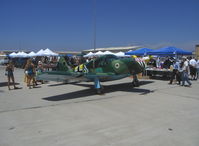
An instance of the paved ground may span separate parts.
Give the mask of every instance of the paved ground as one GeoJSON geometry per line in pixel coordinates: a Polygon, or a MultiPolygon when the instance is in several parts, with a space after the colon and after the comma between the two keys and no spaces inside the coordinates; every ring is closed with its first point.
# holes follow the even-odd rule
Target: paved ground
{"type": "Polygon", "coordinates": [[[47,84],[41,85],[37,88],[33,89],[28,89],[23,82],[23,70],[15,70],[16,81],[22,89],[8,91],[6,84],[6,79],[4,75],[4,67],[0,67],[0,146],[199,146],[199,81],[192,81],[193,85],[191,88],[187,87],[181,87],[177,85],[167,85],[168,81],[143,79],[141,81],[142,85],[138,88],[132,88],[130,78],[110,82],[102,83],[105,87],[105,95],[96,95],[91,88],[93,83],[65,84],[60,84],[53,82],[47,84]]]}

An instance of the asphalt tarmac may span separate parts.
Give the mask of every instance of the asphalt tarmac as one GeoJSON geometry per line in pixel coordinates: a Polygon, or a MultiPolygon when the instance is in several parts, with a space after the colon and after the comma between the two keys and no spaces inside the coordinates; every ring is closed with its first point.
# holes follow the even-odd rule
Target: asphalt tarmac
{"type": "Polygon", "coordinates": [[[111,82],[106,82],[102,83],[105,93],[98,96],[93,88],[93,83],[87,83],[85,82],[73,84],[65,84],[53,82],[38,85],[37,88],[28,89],[23,81],[24,75],[23,70],[19,69],[15,69],[15,77],[18,89],[9,91],[6,84],[7,79],[4,73],[5,67],[0,67],[0,146],[199,146],[199,81],[192,81],[192,87],[184,87],[174,84],[168,86],[168,81],[153,79],[141,79],[141,87],[132,87],[131,83],[132,79],[128,78],[111,82]]]}

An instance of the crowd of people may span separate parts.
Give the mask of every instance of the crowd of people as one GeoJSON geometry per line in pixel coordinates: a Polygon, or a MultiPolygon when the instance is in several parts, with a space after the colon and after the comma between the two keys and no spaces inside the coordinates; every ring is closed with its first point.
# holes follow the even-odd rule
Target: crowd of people
{"type": "Polygon", "coordinates": [[[172,71],[171,75],[168,74],[169,77],[170,75],[170,79],[169,84],[172,84],[174,79],[176,80],[179,85],[186,86],[188,86],[184,84],[187,83],[189,87],[190,85],[191,87],[191,81],[189,80],[197,80],[199,77],[199,60],[198,60],[193,57],[186,57],[184,56],[180,58],[167,57],[163,57],[151,58],[150,59],[147,64],[151,67],[153,68],[160,69],[165,69],[171,71],[172,71]]]}
{"type": "MultiPolygon", "coordinates": [[[[36,58],[32,58],[26,59],[26,63],[25,64],[20,66],[19,68],[23,68],[24,70],[24,81],[29,89],[34,88],[38,85],[37,82],[41,82],[43,85],[44,81],[36,80],[36,74],[45,71],[49,71],[49,69],[54,70],[56,70],[59,65],[59,61],[60,57],[50,57],[52,58],[46,57],[38,57],[36,58]]],[[[14,67],[16,64],[16,59],[12,60],[10,59],[6,67],[5,72],[6,77],[7,75],[8,83],[8,89],[11,90],[11,83],[14,87],[14,89],[18,89],[18,88],[15,83],[14,72],[14,67]]],[[[70,57],[64,56],[64,58],[68,65],[72,68],[81,64],[85,62],[86,60],[82,57],[70,57]]]]}
{"type": "Polygon", "coordinates": [[[180,59],[179,61],[178,59],[171,62],[170,68],[172,71],[172,72],[169,84],[172,84],[174,79],[176,80],[178,84],[182,86],[186,86],[190,87],[192,84],[190,80],[197,80],[199,77],[199,60],[196,59],[192,57],[182,57],[181,61],[180,59]],[[189,85],[186,85],[187,84],[189,85]]]}
{"type": "MultiPolygon", "coordinates": [[[[27,86],[30,90],[32,86],[34,88],[36,85],[37,87],[36,73],[38,72],[42,72],[44,71],[43,64],[40,60],[38,63],[39,64],[35,66],[35,65],[31,59],[28,59],[26,64],[24,68],[24,82],[28,83],[27,84],[27,86]]],[[[6,77],[7,75],[8,83],[8,89],[11,90],[10,85],[12,84],[14,86],[14,89],[18,89],[18,87],[16,87],[14,75],[14,66],[12,61],[9,61],[9,62],[6,67],[5,72],[6,77]],[[11,82],[12,80],[12,83],[11,82]]],[[[43,83],[43,81],[40,82],[43,83]]]]}

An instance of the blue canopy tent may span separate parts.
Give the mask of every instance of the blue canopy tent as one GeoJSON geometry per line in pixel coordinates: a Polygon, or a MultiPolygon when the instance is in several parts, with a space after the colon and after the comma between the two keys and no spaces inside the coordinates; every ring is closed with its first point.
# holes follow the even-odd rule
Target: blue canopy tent
{"type": "Polygon", "coordinates": [[[148,52],[153,51],[153,49],[145,48],[141,48],[133,51],[126,52],[125,55],[134,55],[141,56],[148,55],[148,52]]]}
{"type": "Polygon", "coordinates": [[[173,47],[164,47],[166,48],[162,48],[154,50],[148,52],[148,55],[157,55],[161,56],[161,55],[165,56],[165,55],[169,56],[180,55],[192,55],[192,52],[191,51],[187,51],[179,48],[173,47]]]}

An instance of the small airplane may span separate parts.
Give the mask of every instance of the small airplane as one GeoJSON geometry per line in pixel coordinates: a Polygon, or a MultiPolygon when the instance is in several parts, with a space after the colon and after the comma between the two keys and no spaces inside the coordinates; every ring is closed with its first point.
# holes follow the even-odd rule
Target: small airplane
{"type": "Polygon", "coordinates": [[[139,86],[139,82],[136,75],[144,71],[146,65],[145,64],[141,59],[135,58],[118,58],[117,56],[113,55],[105,55],[96,58],[86,63],[80,65],[73,69],[69,66],[64,58],[65,57],[61,57],[57,65],[57,70],[55,71],[49,71],[38,73],[36,77],[37,80],[54,81],[68,83],[80,82],[84,81],[89,82],[89,81],[94,82],[94,87],[97,91],[98,95],[99,94],[103,92],[103,88],[100,82],[102,82],[116,80],[131,76],[133,75],[133,79],[132,84],[135,86],[139,86]]]}

